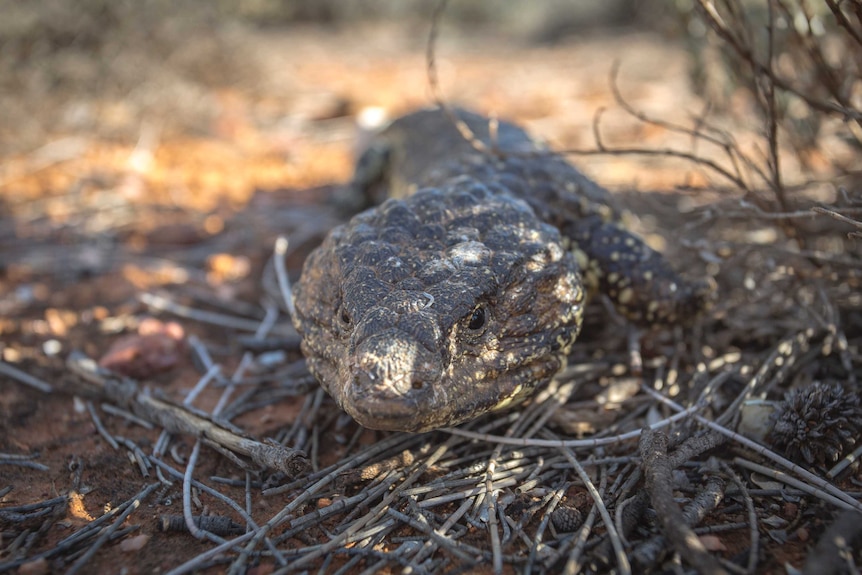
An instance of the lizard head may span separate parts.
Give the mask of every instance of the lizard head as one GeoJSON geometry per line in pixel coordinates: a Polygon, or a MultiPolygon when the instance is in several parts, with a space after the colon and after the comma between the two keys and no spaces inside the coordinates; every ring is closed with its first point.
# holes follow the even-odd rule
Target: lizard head
{"type": "Polygon", "coordinates": [[[332,231],[323,244],[310,255],[295,289],[296,323],[309,368],[338,404],[362,425],[370,428],[419,432],[467,421],[487,412],[519,402],[559,371],[581,324],[584,294],[574,257],[563,249],[558,229],[541,222],[526,203],[463,176],[439,188],[424,189],[403,200],[391,199],[332,231]]]}

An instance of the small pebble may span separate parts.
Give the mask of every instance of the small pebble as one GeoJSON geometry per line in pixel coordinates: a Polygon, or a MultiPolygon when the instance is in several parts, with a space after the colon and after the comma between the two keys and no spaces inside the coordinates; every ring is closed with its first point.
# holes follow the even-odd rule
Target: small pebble
{"type": "Polygon", "coordinates": [[[45,558],[42,558],[22,564],[17,571],[20,575],[42,575],[50,572],[49,565],[45,558]]]}
{"type": "Polygon", "coordinates": [[[136,552],[142,549],[146,545],[150,538],[150,535],[145,534],[141,534],[133,537],[127,538],[120,542],[119,547],[121,551],[129,553],[130,552],[136,552]]]}

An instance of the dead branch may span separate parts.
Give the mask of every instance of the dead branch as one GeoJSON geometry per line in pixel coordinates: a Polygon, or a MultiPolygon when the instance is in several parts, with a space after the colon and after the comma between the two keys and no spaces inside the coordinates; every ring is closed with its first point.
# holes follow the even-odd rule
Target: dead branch
{"type": "Polygon", "coordinates": [[[745,42],[733,32],[727,22],[721,17],[712,1],[708,0],[698,0],[698,4],[706,18],[707,22],[719,36],[742,60],[750,65],[755,73],[768,77],[775,87],[792,94],[802,99],[811,107],[821,112],[832,115],[836,115],[843,119],[850,119],[862,125],[862,111],[855,109],[840,102],[832,102],[819,99],[803,91],[784,79],[775,74],[771,68],[758,60],[750,43],[745,42]]]}
{"type": "Polygon", "coordinates": [[[250,458],[254,463],[265,468],[279,470],[292,478],[308,471],[308,462],[304,453],[273,442],[262,443],[251,438],[241,436],[236,431],[228,429],[185,406],[176,405],[154,397],[141,391],[133,380],[115,375],[97,366],[94,361],[78,354],[71,354],[66,365],[79,377],[75,391],[98,396],[119,404],[138,416],[159,426],[171,433],[181,433],[209,440],[231,451],[250,458]]]}
{"type": "Polygon", "coordinates": [[[646,488],[650,495],[650,499],[660,521],[664,534],[679,554],[700,573],[713,574],[728,574],[716,559],[710,555],[695,534],[687,525],[682,512],[674,501],[673,494],[672,468],[667,455],[667,436],[661,432],[645,431],[640,440],[640,452],[643,459],[643,470],[646,481],[646,488]]]}

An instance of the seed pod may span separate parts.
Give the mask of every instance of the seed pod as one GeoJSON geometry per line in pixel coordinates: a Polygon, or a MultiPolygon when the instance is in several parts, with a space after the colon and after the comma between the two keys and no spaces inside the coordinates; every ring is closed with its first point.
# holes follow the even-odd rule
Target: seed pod
{"type": "Polygon", "coordinates": [[[771,417],[772,427],[767,439],[774,448],[792,460],[809,464],[827,465],[835,462],[858,443],[862,432],[862,408],[857,394],[847,391],[838,383],[816,382],[805,387],[788,392],[771,417]]]}

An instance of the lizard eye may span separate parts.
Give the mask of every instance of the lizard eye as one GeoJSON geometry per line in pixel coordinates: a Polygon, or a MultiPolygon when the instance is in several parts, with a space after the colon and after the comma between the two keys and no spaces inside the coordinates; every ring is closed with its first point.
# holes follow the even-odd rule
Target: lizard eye
{"type": "Polygon", "coordinates": [[[480,306],[475,309],[472,313],[469,319],[468,324],[468,329],[475,331],[482,329],[484,326],[486,321],[484,308],[480,306]]]}
{"type": "Polygon", "coordinates": [[[490,313],[485,305],[478,305],[470,314],[464,317],[461,324],[465,334],[471,339],[475,338],[483,334],[490,320],[490,313]]]}
{"type": "Polygon", "coordinates": [[[340,328],[344,331],[350,331],[352,328],[352,319],[346,307],[342,303],[337,311],[337,320],[340,328]]]}

